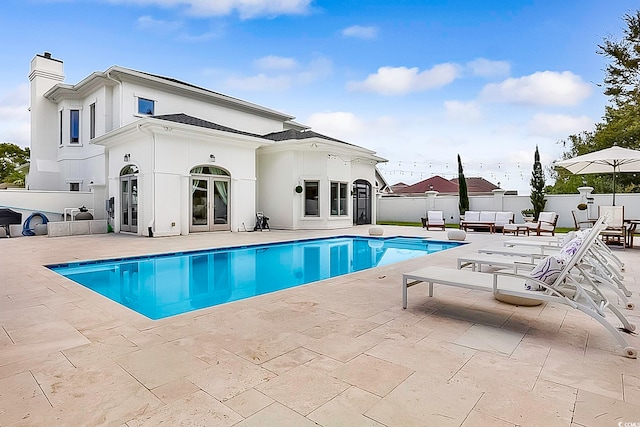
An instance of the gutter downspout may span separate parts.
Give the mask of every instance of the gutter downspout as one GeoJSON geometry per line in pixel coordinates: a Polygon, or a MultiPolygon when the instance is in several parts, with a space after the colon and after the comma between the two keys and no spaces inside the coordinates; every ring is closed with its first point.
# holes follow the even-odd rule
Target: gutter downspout
{"type": "Polygon", "coordinates": [[[116,83],[119,87],[119,92],[118,96],[119,100],[118,123],[118,128],[122,127],[123,107],[123,91],[122,82],[119,80],[111,76],[111,71],[105,73],[105,77],[110,80],[116,83]]]}
{"type": "Polygon", "coordinates": [[[151,205],[151,219],[148,225],[148,237],[153,237],[153,228],[155,224],[155,199],[156,195],[155,190],[155,184],[156,172],[155,168],[156,164],[156,143],[155,132],[147,130],[143,128],[143,124],[138,124],[137,129],[141,132],[148,135],[152,137],[152,186],[153,202],[151,205]]]}

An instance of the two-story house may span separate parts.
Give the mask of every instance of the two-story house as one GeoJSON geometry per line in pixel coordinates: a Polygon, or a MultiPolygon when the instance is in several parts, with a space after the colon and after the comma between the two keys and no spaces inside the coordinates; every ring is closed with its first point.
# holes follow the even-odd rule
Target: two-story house
{"type": "Polygon", "coordinates": [[[223,230],[240,231],[253,229],[256,212],[265,212],[273,229],[331,229],[375,222],[375,200],[379,179],[375,164],[386,161],[370,150],[313,132],[308,127],[294,121],[293,116],[174,79],[117,66],[91,74],[77,84],[64,84],[63,62],[45,53],[32,58],[29,78],[31,90],[31,159],[26,185],[31,190],[89,191],[94,188],[104,187],[114,231],[153,236],[184,235],[193,232],[223,230]]]}

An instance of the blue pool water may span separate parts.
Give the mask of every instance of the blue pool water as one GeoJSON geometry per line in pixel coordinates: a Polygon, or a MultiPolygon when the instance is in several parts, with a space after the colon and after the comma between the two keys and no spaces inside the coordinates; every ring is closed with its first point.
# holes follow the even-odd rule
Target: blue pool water
{"type": "Polygon", "coordinates": [[[250,297],[379,266],[386,265],[458,246],[459,242],[446,242],[404,237],[383,238],[341,236],[336,237],[230,248],[224,248],[105,260],[67,263],[46,266],[54,271],[154,320],[202,308],[250,297]]]}

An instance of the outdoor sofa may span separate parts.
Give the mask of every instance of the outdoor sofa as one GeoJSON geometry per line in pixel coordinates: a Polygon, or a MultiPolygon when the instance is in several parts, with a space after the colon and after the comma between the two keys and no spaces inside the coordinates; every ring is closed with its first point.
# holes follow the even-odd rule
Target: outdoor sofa
{"type": "Polygon", "coordinates": [[[514,222],[514,212],[486,211],[467,211],[464,216],[464,220],[461,221],[461,228],[466,231],[469,229],[479,229],[483,228],[488,229],[492,234],[497,230],[502,230],[505,224],[510,224],[514,222]]]}

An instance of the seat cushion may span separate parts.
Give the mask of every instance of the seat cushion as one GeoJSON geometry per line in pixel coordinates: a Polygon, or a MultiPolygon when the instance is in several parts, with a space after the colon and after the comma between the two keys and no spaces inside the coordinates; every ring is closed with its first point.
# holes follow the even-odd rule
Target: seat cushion
{"type": "Polygon", "coordinates": [[[502,225],[510,223],[513,219],[513,213],[511,212],[496,212],[495,217],[495,221],[496,225],[502,225]]]}
{"type": "Polygon", "coordinates": [[[467,211],[464,215],[464,217],[466,222],[478,222],[480,219],[480,212],[478,211],[467,211]]]}
{"type": "Polygon", "coordinates": [[[496,212],[490,211],[481,211],[479,217],[479,221],[482,222],[494,222],[496,218],[496,212]]]}
{"type": "Polygon", "coordinates": [[[553,223],[555,220],[556,213],[552,212],[540,212],[538,219],[540,222],[553,223]]]}

